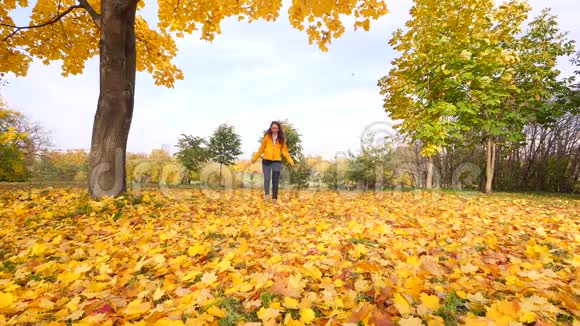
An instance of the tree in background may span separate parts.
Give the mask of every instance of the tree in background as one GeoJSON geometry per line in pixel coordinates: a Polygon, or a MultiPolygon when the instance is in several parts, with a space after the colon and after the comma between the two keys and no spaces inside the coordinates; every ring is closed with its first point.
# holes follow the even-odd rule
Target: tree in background
{"type": "Polygon", "coordinates": [[[389,44],[402,55],[391,62],[393,66],[387,75],[379,80],[380,94],[384,96],[384,108],[393,121],[400,120],[395,126],[410,142],[422,144],[421,154],[429,160],[425,185],[428,189],[432,187],[433,169],[432,158],[451,138],[456,136],[460,128],[455,118],[458,108],[448,100],[454,95],[452,91],[456,86],[456,76],[461,69],[453,65],[468,53],[464,49],[469,41],[467,37],[471,31],[488,12],[491,5],[489,1],[479,4],[478,0],[461,1],[457,0],[438,1],[434,0],[416,0],[410,12],[412,18],[406,22],[407,30],[399,29],[394,32],[389,44]]]}
{"type": "Polygon", "coordinates": [[[521,31],[521,26],[531,8],[525,2],[517,1],[510,1],[495,7],[491,5],[486,13],[482,13],[475,25],[476,31],[465,45],[466,56],[460,61],[460,66],[464,72],[458,80],[458,94],[455,98],[457,107],[468,108],[459,112],[457,118],[462,126],[474,129],[477,133],[470,133],[475,138],[470,138],[485,144],[486,160],[485,184],[484,191],[490,193],[495,169],[496,151],[497,144],[506,141],[514,141],[518,138],[525,123],[525,115],[520,113],[518,107],[508,105],[512,94],[519,91],[514,75],[519,59],[516,49],[517,36],[521,31]],[[492,20],[487,19],[488,15],[492,20]]]}
{"type": "Polygon", "coordinates": [[[233,126],[229,126],[226,124],[221,124],[214,132],[210,138],[208,145],[208,150],[212,160],[220,164],[220,168],[218,185],[221,186],[222,172],[222,165],[230,166],[234,164],[238,156],[242,154],[241,145],[241,138],[235,131],[233,126]]]}
{"type": "Polygon", "coordinates": [[[88,153],[84,150],[69,150],[63,151],[53,150],[51,151],[44,151],[35,162],[32,169],[34,179],[41,181],[83,182],[87,182],[88,172],[88,153]]]}
{"type": "Polygon", "coordinates": [[[501,6],[496,16],[505,17],[503,25],[494,26],[494,35],[498,35],[497,53],[501,61],[495,63],[496,69],[489,69],[489,64],[482,69],[487,69],[491,82],[487,85],[470,84],[466,86],[474,98],[467,101],[484,103],[477,108],[479,114],[467,116],[465,120],[479,130],[482,141],[486,143],[486,178],[484,192],[491,193],[495,169],[497,145],[507,146],[525,141],[524,127],[532,123],[554,120],[559,115],[548,103],[561,86],[557,78],[560,72],[555,68],[558,56],[572,54],[573,44],[559,30],[555,16],[549,14],[549,10],[543,10],[541,14],[532,20],[522,36],[516,35],[521,29],[513,22],[522,21],[527,16],[525,8],[517,12],[502,11],[501,6]],[[516,30],[512,34],[505,31],[516,30]]]}
{"type": "MultiPolygon", "coordinates": [[[[153,29],[142,15],[137,13],[145,7],[145,2],[136,0],[92,0],[64,1],[39,0],[32,10],[31,20],[27,25],[16,24],[10,14],[15,8],[28,6],[27,1],[15,1],[3,2],[0,12],[0,68],[0,72],[12,72],[18,76],[26,75],[30,63],[36,58],[47,64],[52,61],[62,60],[63,75],[81,74],[88,58],[100,55],[100,93],[94,120],[90,159],[89,194],[93,197],[116,196],[126,191],[126,145],[133,114],[136,71],[146,71],[152,74],[156,84],[172,87],[177,79],[183,79],[182,71],[171,62],[178,51],[174,39],[200,29],[202,39],[210,41],[221,32],[220,23],[229,16],[251,22],[260,19],[272,22],[279,16],[283,1],[275,1],[158,1],[157,29],[153,29]]],[[[377,0],[356,0],[339,2],[293,1],[288,11],[290,23],[296,29],[305,30],[311,43],[317,43],[322,50],[326,50],[332,39],[341,36],[345,29],[340,16],[354,15],[354,27],[369,30],[370,19],[376,19],[388,12],[384,2],[377,0]]]]}
{"type": "Polygon", "coordinates": [[[506,104],[516,106],[526,114],[525,121],[546,124],[556,121],[560,116],[568,112],[564,106],[552,104],[555,97],[567,90],[566,80],[559,80],[560,71],[556,67],[558,57],[572,55],[574,50],[574,41],[567,38],[567,33],[560,31],[556,16],[550,13],[550,9],[545,9],[529,23],[524,34],[515,40],[515,46],[519,61],[515,68],[514,79],[519,91],[513,94],[513,99],[506,104]]]}
{"type": "MultiPolygon", "coordinates": [[[[411,20],[407,22],[408,31],[397,30],[390,42],[402,55],[393,61],[394,68],[378,82],[385,99],[384,108],[393,120],[403,120],[397,127],[412,143],[421,144],[421,154],[429,159],[450,146],[467,143],[485,144],[486,165],[485,192],[491,192],[497,146],[523,140],[523,129],[526,124],[539,118],[541,112],[551,114],[549,110],[542,109],[556,85],[557,72],[554,68],[558,56],[569,54],[571,43],[559,32],[555,18],[545,11],[530,23],[527,33],[520,37],[521,26],[531,8],[525,2],[513,0],[497,6],[490,0],[446,1],[417,0],[411,11],[411,20]]],[[[432,164],[428,164],[426,187],[432,186],[432,164]]]]}
{"type": "Polygon", "coordinates": [[[42,151],[46,150],[50,145],[47,133],[40,125],[32,122],[20,112],[10,110],[0,96],[0,181],[26,181],[31,175],[29,170],[42,151]]]}
{"type": "Polygon", "coordinates": [[[303,152],[301,135],[295,126],[287,120],[281,121],[281,122],[285,135],[289,154],[294,160],[296,164],[292,167],[283,159],[284,163],[287,167],[289,172],[289,178],[288,182],[296,189],[304,189],[309,187],[310,179],[312,173],[312,169],[303,152]]]}
{"type": "MultiPolygon", "coordinates": [[[[504,190],[523,190],[567,192],[580,192],[580,120],[580,102],[578,78],[580,71],[576,70],[573,75],[562,82],[556,80],[558,71],[554,69],[556,54],[570,51],[571,43],[565,39],[565,35],[559,32],[554,17],[545,11],[530,24],[530,28],[523,40],[535,39],[534,46],[528,45],[529,49],[525,55],[532,58],[528,64],[530,74],[524,74],[524,93],[530,96],[519,100],[524,103],[531,103],[528,111],[533,119],[523,129],[524,141],[502,148],[499,158],[499,179],[494,187],[504,190]]],[[[576,53],[570,61],[578,67],[580,54],[576,53]]]]}
{"type": "Polygon", "coordinates": [[[360,175],[363,179],[357,179],[356,182],[362,181],[365,189],[371,189],[382,190],[386,187],[390,187],[394,185],[395,169],[396,169],[394,157],[395,145],[395,141],[392,137],[386,136],[381,139],[377,139],[375,134],[371,133],[362,139],[360,153],[354,161],[353,171],[355,171],[354,167],[358,167],[362,168],[360,175]]]}
{"type": "Polygon", "coordinates": [[[185,168],[169,153],[168,149],[153,149],[150,154],[136,153],[128,153],[127,167],[128,175],[128,181],[132,183],[134,187],[139,187],[143,185],[152,184],[162,185],[171,184],[177,184],[181,182],[185,173],[185,168]]]}
{"type": "Polygon", "coordinates": [[[134,153],[128,152],[127,155],[126,165],[127,175],[127,183],[138,183],[149,182],[151,178],[144,177],[141,169],[141,165],[148,161],[149,157],[148,153],[134,153]]]}
{"type": "Polygon", "coordinates": [[[355,186],[364,184],[363,177],[364,172],[362,172],[359,156],[360,157],[362,151],[358,151],[354,152],[349,150],[346,152],[342,152],[335,154],[335,157],[330,161],[325,162],[324,167],[321,171],[321,182],[327,186],[327,188],[337,191],[342,190],[351,190],[355,186]]]}
{"type": "Polygon", "coordinates": [[[337,190],[339,189],[339,185],[343,185],[340,179],[339,169],[339,165],[336,161],[330,164],[330,165],[323,173],[322,178],[322,182],[326,184],[328,188],[332,189],[333,190],[337,190]]]}
{"type": "Polygon", "coordinates": [[[17,112],[6,109],[0,109],[0,181],[24,181],[28,177],[25,165],[25,155],[23,149],[29,141],[27,134],[17,130],[12,123],[14,120],[19,118],[20,114],[17,112]]]}
{"type": "Polygon", "coordinates": [[[306,157],[301,153],[300,153],[293,157],[295,161],[295,165],[289,169],[289,184],[293,186],[296,189],[304,189],[309,187],[311,179],[312,172],[312,167],[307,161],[306,157]]]}
{"type": "Polygon", "coordinates": [[[180,149],[176,154],[177,158],[188,171],[188,179],[183,181],[189,182],[192,178],[193,174],[197,174],[201,171],[202,164],[206,163],[210,158],[210,154],[207,141],[202,137],[188,135],[182,134],[179,139],[177,147],[180,149]]]}
{"type": "Polygon", "coordinates": [[[580,51],[577,51],[574,55],[570,60],[576,67],[574,74],[568,81],[569,87],[566,88],[566,94],[563,101],[568,109],[572,114],[580,114],[580,51]]]}

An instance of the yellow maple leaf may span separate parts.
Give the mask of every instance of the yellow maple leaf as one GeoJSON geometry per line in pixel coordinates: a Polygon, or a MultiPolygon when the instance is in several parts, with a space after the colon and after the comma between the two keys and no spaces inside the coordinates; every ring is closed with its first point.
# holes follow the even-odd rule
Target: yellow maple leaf
{"type": "Polygon", "coordinates": [[[358,292],[365,292],[369,290],[370,288],[370,282],[366,280],[362,279],[357,279],[355,282],[355,290],[358,292]]]}
{"type": "Polygon", "coordinates": [[[206,312],[216,317],[222,318],[226,317],[227,313],[226,313],[225,309],[221,309],[214,305],[209,308],[208,308],[206,312]]]}
{"type": "Polygon", "coordinates": [[[467,293],[465,291],[461,290],[457,290],[456,293],[459,298],[466,299],[467,297],[467,293]]]}
{"type": "Polygon", "coordinates": [[[241,253],[246,253],[248,251],[249,247],[248,241],[244,238],[242,238],[238,241],[240,241],[240,246],[239,244],[238,251],[241,253]]]}
{"type": "Polygon", "coordinates": [[[92,269],[92,266],[87,263],[85,263],[75,267],[74,269],[74,273],[76,273],[81,274],[86,272],[92,269]]]}
{"type": "Polygon", "coordinates": [[[161,288],[157,288],[154,293],[153,296],[153,300],[158,300],[162,298],[165,293],[165,291],[161,288]]]}
{"type": "Polygon", "coordinates": [[[215,274],[214,272],[207,272],[205,273],[204,273],[201,279],[201,282],[206,285],[212,285],[218,278],[215,274]]]}
{"type": "Polygon", "coordinates": [[[57,280],[60,281],[67,283],[68,283],[72,282],[76,280],[80,277],[80,273],[74,272],[63,272],[57,276],[57,280]]]}
{"type": "Polygon", "coordinates": [[[422,326],[422,320],[419,318],[410,316],[410,317],[403,318],[399,320],[399,325],[402,326],[422,326]]]}
{"type": "Polygon", "coordinates": [[[416,266],[419,265],[420,261],[418,257],[416,256],[410,256],[406,258],[406,263],[412,266],[416,266]]]}
{"type": "MultiPolygon", "coordinates": [[[[305,324],[305,323],[299,320],[294,320],[291,316],[291,314],[287,314],[285,319],[284,321],[284,325],[289,326],[304,326],[305,324]]],[[[250,326],[255,326],[253,325],[247,325],[250,326]]],[[[258,326],[260,325],[255,325],[258,326]]]]}
{"type": "Polygon", "coordinates": [[[159,265],[163,264],[166,260],[166,259],[163,254],[156,254],[150,259],[152,263],[153,263],[158,266],[159,265]]]}
{"type": "Polygon", "coordinates": [[[302,280],[302,276],[298,274],[299,275],[291,275],[288,279],[288,283],[287,285],[289,290],[296,291],[296,293],[300,294],[303,290],[306,285],[306,282],[302,280]]]}
{"type": "Polygon", "coordinates": [[[162,318],[156,321],[155,326],[185,326],[185,325],[182,320],[176,319],[172,319],[165,317],[166,318],[162,318]]]}
{"type": "Polygon", "coordinates": [[[297,308],[299,304],[298,300],[295,299],[291,297],[286,296],[285,298],[284,296],[284,306],[288,308],[296,309],[297,308]]]}
{"type": "Polygon", "coordinates": [[[15,297],[10,293],[8,293],[0,292],[0,308],[6,308],[10,307],[15,300],[15,297]]]}
{"type": "Polygon", "coordinates": [[[127,316],[131,316],[133,317],[138,316],[150,310],[152,306],[150,302],[142,302],[141,299],[136,299],[132,301],[123,309],[122,313],[127,316]]]}
{"type": "Polygon", "coordinates": [[[67,316],[66,317],[67,320],[77,320],[81,317],[83,316],[84,312],[82,309],[79,309],[74,311],[67,316]]]}
{"type": "Polygon", "coordinates": [[[486,316],[489,319],[493,321],[498,325],[502,326],[503,325],[508,325],[511,321],[516,321],[516,317],[517,311],[515,306],[512,302],[505,300],[500,301],[502,302],[497,302],[493,304],[487,311],[486,316]]]}
{"type": "Polygon", "coordinates": [[[77,296],[67,302],[66,306],[69,311],[73,311],[78,309],[78,306],[81,300],[81,297],[79,296],[77,296]]]}
{"type": "Polygon", "coordinates": [[[44,309],[50,310],[54,308],[55,304],[55,303],[45,297],[42,297],[38,303],[38,307],[44,309]]]}
{"type": "Polygon", "coordinates": [[[277,310],[281,310],[281,305],[279,301],[273,301],[275,302],[271,302],[269,308],[275,309],[277,310]]]}
{"type": "Polygon", "coordinates": [[[536,315],[535,313],[531,311],[528,311],[521,314],[520,315],[518,319],[520,322],[527,323],[532,323],[536,321],[536,315]]]}
{"type": "Polygon", "coordinates": [[[427,326],[445,326],[445,322],[442,317],[438,316],[431,316],[427,323],[427,326]]]}
{"type": "Polygon", "coordinates": [[[48,248],[45,244],[41,243],[37,243],[32,246],[30,250],[30,256],[40,256],[44,254],[47,250],[48,248]]]}
{"type": "Polygon", "coordinates": [[[238,285],[238,291],[243,293],[251,291],[254,287],[254,285],[248,282],[244,282],[238,285]]]}
{"type": "Polygon", "coordinates": [[[106,319],[107,315],[102,313],[97,313],[99,314],[93,314],[85,317],[78,322],[82,324],[95,325],[100,325],[104,324],[102,322],[106,319]]]}
{"type": "Polygon", "coordinates": [[[394,304],[397,309],[402,316],[406,315],[410,313],[410,306],[406,299],[398,293],[395,293],[393,298],[394,304]]]}
{"type": "Polygon", "coordinates": [[[470,312],[468,312],[466,317],[465,320],[465,325],[468,326],[487,326],[490,324],[490,320],[486,318],[478,316],[475,315],[470,312]]]}
{"type": "Polygon", "coordinates": [[[314,311],[310,308],[302,308],[300,311],[300,321],[304,322],[305,323],[309,323],[315,319],[315,315],[314,311]]]}
{"type": "Polygon", "coordinates": [[[274,319],[280,314],[279,310],[270,308],[267,308],[261,307],[258,312],[257,315],[261,320],[265,321],[269,320],[274,319]]]}
{"type": "Polygon", "coordinates": [[[188,255],[191,257],[193,257],[197,255],[203,256],[204,255],[210,251],[210,249],[201,244],[195,244],[194,246],[190,246],[188,249],[188,255]]]}
{"type": "Polygon", "coordinates": [[[60,243],[62,239],[62,235],[58,234],[60,235],[55,236],[51,242],[52,244],[56,244],[55,245],[60,243]]]}
{"type": "Polygon", "coordinates": [[[432,311],[437,311],[440,307],[439,298],[435,295],[429,295],[425,293],[421,293],[420,297],[421,301],[424,306],[432,311]]]}
{"type": "Polygon", "coordinates": [[[461,266],[461,271],[466,274],[468,274],[475,273],[479,268],[476,266],[470,263],[466,264],[461,266]]]}
{"type": "Polygon", "coordinates": [[[231,264],[230,260],[226,259],[225,259],[218,263],[216,267],[220,273],[231,268],[232,267],[231,264]]]}
{"type": "Polygon", "coordinates": [[[303,269],[306,276],[310,276],[311,278],[315,280],[319,280],[321,279],[322,273],[316,266],[312,265],[312,263],[308,263],[306,264],[305,264],[303,269]]]}

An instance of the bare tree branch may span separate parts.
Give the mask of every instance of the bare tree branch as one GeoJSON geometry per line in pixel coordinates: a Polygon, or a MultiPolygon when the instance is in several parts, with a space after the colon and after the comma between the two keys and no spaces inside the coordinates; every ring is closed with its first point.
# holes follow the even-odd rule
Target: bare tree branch
{"type": "Polygon", "coordinates": [[[172,21],[173,22],[176,18],[179,19],[180,0],[177,0],[176,6],[175,6],[173,14],[172,21]]]}
{"type": "MultiPolygon", "coordinates": [[[[71,49],[72,47],[71,42],[66,32],[66,30],[62,20],[59,20],[59,22],[61,26],[63,34],[64,35],[66,40],[67,40],[67,44],[66,45],[68,49],[71,49]]],[[[59,0],[57,8],[57,12],[60,12],[62,3],[62,0],[59,0]]]]}
{"type": "Polygon", "coordinates": [[[87,0],[78,0],[80,4],[71,6],[61,13],[57,13],[54,17],[47,21],[39,24],[26,26],[18,26],[9,24],[1,23],[0,21],[0,26],[2,26],[15,29],[11,33],[4,38],[3,41],[6,41],[21,30],[36,28],[40,28],[49,25],[53,24],[59,21],[66,15],[72,11],[76,9],[84,9],[88,12],[96,26],[100,29],[101,27],[101,21],[100,16],[88,2],[87,0]]]}
{"type": "Polygon", "coordinates": [[[70,12],[76,9],[83,8],[79,5],[76,5],[68,7],[68,9],[61,13],[55,16],[51,19],[45,22],[39,24],[26,26],[17,26],[8,24],[0,23],[0,26],[8,27],[10,28],[14,28],[14,31],[7,36],[5,37],[3,41],[7,41],[10,37],[17,33],[18,31],[27,29],[38,28],[46,26],[54,23],[59,21],[59,20],[70,12]]]}
{"type": "Polygon", "coordinates": [[[101,18],[100,16],[88,2],[87,0],[79,0],[80,6],[86,10],[87,10],[93,21],[100,30],[101,27],[101,18]]]}

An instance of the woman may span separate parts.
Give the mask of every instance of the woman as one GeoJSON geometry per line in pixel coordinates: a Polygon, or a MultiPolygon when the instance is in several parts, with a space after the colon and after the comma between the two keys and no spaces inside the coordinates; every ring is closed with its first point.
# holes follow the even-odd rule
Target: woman
{"type": "Polygon", "coordinates": [[[265,199],[267,203],[269,200],[270,180],[272,180],[272,203],[276,203],[278,192],[279,178],[282,166],[281,156],[283,155],[291,166],[295,164],[288,152],[285,136],[280,123],[277,121],[272,121],[262,140],[261,146],[252,158],[251,163],[256,162],[260,155],[264,152],[264,156],[262,160],[262,167],[264,178],[264,183],[265,199]]]}

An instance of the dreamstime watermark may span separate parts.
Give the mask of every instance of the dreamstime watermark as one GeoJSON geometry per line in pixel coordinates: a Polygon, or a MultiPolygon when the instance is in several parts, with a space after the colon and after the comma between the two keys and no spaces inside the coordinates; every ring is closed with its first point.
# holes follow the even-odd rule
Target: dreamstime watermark
{"type": "MultiPolygon", "coordinates": [[[[124,183],[123,166],[123,159],[125,156],[124,150],[120,148],[116,148],[113,160],[111,162],[104,160],[93,167],[89,176],[89,188],[92,194],[97,197],[101,197],[114,195],[122,191],[124,183]]],[[[95,159],[93,155],[97,155],[91,153],[91,160],[95,159]]]]}
{"type": "Polygon", "coordinates": [[[367,125],[363,130],[360,136],[360,146],[362,151],[367,151],[380,146],[384,146],[390,141],[394,140],[396,134],[394,130],[392,122],[388,121],[376,121],[367,125]]]}
{"type": "MultiPolygon", "coordinates": [[[[320,191],[333,191],[341,196],[353,199],[365,193],[372,192],[377,200],[390,193],[413,192],[420,195],[430,164],[433,177],[433,187],[438,189],[442,177],[440,169],[432,163],[418,157],[406,160],[395,152],[404,150],[404,146],[396,146],[397,135],[390,121],[374,121],[364,127],[360,135],[360,154],[363,159],[351,158],[349,152],[339,151],[335,153],[333,162],[320,160],[310,164],[307,189],[295,189],[290,182],[292,175],[301,172],[296,171],[297,167],[285,168],[281,170],[279,197],[284,198],[292,197],[301,200],[313,199],[320,191]],[[334,170],[328,174],[329,168],[334,170]],[[398,160],[392,160],[396,155],[398,160]]],[[[238,188],[263,191],[263,179],[260,172],[252,171],[250,164],[241,170],[212,162],[203,166],[199,173],[199,180],[190,191],[198,188],[204,196],[211,199],[230,198],[241,195],[244,200],[251,200],[256,191],[233,191],[238,188]]],[[[141,192],[145,185],[149,186],[154,179],[156,187],[165,197],[174,198],[180,190],[174,190],[188,178],[189,172],[176,161],[156,161],[144,160],[133,165],[127,178],[129,184],[134,192],[141,192]]],[[[92,169],[89,183],[93,194],[100,197],[117,193],[123,188],[123,161],[125,153],[120,148],[115,151],[115,156],[111,163],[104,160],[92,169]]],[[[459,191],[474,184],[481,175],[481,169],[478,165],[468,162],[462,162],[451,171],[451,186],[447,181],[446,186],[459,191]]],[[[448,170],[445,175],[450,175],[448,170]]]]}

